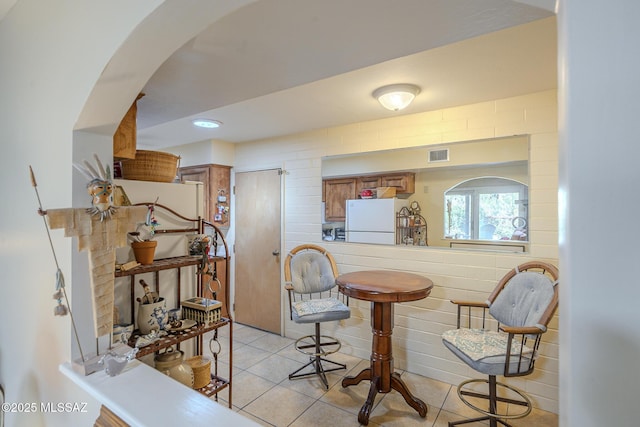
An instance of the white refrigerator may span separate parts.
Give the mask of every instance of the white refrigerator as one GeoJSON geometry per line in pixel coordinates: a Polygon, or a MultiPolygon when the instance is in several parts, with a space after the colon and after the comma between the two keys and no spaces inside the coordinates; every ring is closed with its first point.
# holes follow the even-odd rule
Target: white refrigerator
{"type": "Polygon", "coordinates": [[[345,236],[346,242],[381,244],[387,244],[392,245],[396,244],[396,213],[403,207],[408,207],[408,201],[403,199],[393,198],[386,198],[382,199],[368,199],[346,200],[346,209],[345,236]]]}
{"type": "MultiPolygon", "coordinates": [[[[195,219],[203,215],[204,208],[203,193],[203,184],[194,182],[183,183],[162,183],[158,182],[116,179],[113,184],[121,187],[132,204],[147,202],[156,202],[165,206],[186,217],[195,219]]],[[[158,245],[156,252],[156,259],[183,255],[186,247],[186,238],[184,234],[165,234],[157,237],[158,245]]],[[[190,224],[180,220],[159,208],[155,213],[156,219],[159,223],[158,229],[186,228],[190,224]]],[[[122,254],[118,250],[118,255],[122,254]]]]}

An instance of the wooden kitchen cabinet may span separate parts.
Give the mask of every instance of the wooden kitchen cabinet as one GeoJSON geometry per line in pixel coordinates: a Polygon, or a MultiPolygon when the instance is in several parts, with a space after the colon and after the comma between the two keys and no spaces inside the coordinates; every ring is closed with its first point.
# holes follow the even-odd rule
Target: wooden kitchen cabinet
{"type": "Polygon", "coordinates": [[[325,220],[328,222],[332,222],[345,221],[346,215],[346,200],[356,198],[356,178],[340,178],[336,179],[328,179],[323,182],[325,201],[325,220]]]}
{"type": "Polygon", "coordinates": [[[381,186],[381,178],[378,174],[373,176],[362,176],[357,178],[356,195],[359,195],[363,189],[370,189],[375,190],[376,188],[381,186]]]}
{"type": "Polygon", "coordinates": [[[204,219],[213,223],[217,226],[229,227],[230,172],[231,166],[212,164],[184,167],[179,169],[180,182],[191,181],[203,182],[204,198],[204,219]]]}
{"type": "Polygon", "coordinates": [[[393,173],[348,177],[324,179],[323,184],[322,193],[325,204],[325,221],[330,222],[338,222],[345,221],[346,215],[346,200],[359,198],[360,192],[364,189],[375,189],[378,187],[396,187],[396,194],[411,194],[415,192],[415,173],[409,172],[403,172],[399,173],[393,173]]]}

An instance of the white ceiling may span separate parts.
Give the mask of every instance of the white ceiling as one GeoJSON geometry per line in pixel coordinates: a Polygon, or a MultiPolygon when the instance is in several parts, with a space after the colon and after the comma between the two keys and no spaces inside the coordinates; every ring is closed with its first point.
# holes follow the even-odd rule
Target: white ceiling
{"type": "Polygon", "coordinates": [[[145,97],[138,102],[138,144],[140,148],[159,148],[212,139],[234,142],[242,142],[314,129],[468,104],[555,88],[557,83],[556,58],[556,24],[550,0],[322,0],[260,0],[225,16],[177,51],[161,66],[144,87],[145,97]],[[392,83],[415,83],[423,89],[409,109],[394,113],[383,109],[370,95],[375,88],[392,83]],[[224,122],[218,130],[194,129],[190,120],[196,117],[210,118],[224,122]]]}

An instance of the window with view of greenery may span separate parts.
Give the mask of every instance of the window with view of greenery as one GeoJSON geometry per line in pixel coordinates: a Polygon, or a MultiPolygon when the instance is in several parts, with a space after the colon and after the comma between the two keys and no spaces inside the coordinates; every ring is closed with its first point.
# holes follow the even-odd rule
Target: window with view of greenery
{"type": "Polygon", "coordinates": [[[528,240],[528,186],[515,180],[498,177],[482,177],[463,181],[445,192],[445,203],[444,222],[445,238],[456,239],[483,240],[528,240]]]}

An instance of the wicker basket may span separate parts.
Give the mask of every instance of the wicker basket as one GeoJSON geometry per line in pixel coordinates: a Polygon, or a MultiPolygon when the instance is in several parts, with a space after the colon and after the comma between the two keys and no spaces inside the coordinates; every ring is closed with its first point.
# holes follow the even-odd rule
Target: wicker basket
{"type": "Polygon", "coordinates": [[[123,179],[148,181],[163,182],[171,182],[175,180],[180,157],[170,153],[142,150],[137,150],[135,159],[127,159],[121,161],[122,175],[123,179]]]}
{"type": "Polygon", "coordinates": [[[186,319],[193,320],[199,323],[211,324],[220,321],[221,317],[221,308],[217,308],[209,311],[205,311],[183,306],[181,307],[183,318],[186,319]]]}
{"type": "Polygon", "coordinates": [[[198,355],[187,359],[186,361],[193,370],[194,378],[193,388],[198,389],[202,388],[206,386],[210,383],[211,379],[211,361],[209,358],[198,355]]]}

